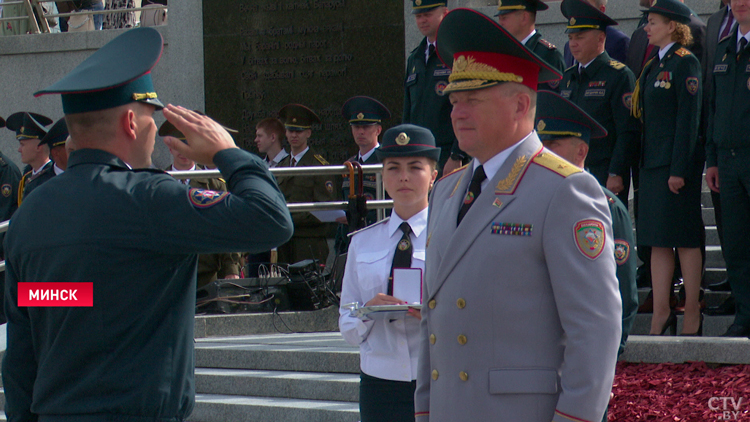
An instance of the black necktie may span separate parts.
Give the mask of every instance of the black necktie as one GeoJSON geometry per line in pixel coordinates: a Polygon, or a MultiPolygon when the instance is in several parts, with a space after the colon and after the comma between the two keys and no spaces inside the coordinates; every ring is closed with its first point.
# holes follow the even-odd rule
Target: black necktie
{"type": "Polygon", "coordinates": [[[429,44],[428,49],[428,56],[427,60],[429,60],[429,58],[431,58],[435,51],[435,47],[433,44],[429,44]]]}
{"type": "Polygon", "coordinates": [[[480,165],[474,172],[469,188],[469,190],[465,198],[458,215],[458,224],[459,224],[472,205],[475,200],[481,193],[481,183],[487,178],[482,165],[480,165]]]}
{"type": "Polygon", "coordinates": [[[364,164],[364,161],[362,157],[360,156],[358,157],[358,161],[360,164],[364,164]]]}
{"type": "Polygon", "coordinates": [[[291,167],[295,167],[297,163],[297,162],[293,156],[290,161],[290,165],[291,167]]]}
{"type": "Polygon", "coordinates": [[[394,255],[389,279],[387,295],[393,296],[393,272],[395,268],[410,268],[411,265],[413,246],[410,238],[411,228],[407,222],[402,222],[399,227],[403,233],[401,240],[398,243],[394,255]]]}
{"type": "Polygon", "coordinates": [[[737,52],[737,56],[736,58],[738,62],[740,56],[743,52],[748,43],[747,39],[743,37],[743,38],[740,39],[740,44],[739,48],[737,52]]]}

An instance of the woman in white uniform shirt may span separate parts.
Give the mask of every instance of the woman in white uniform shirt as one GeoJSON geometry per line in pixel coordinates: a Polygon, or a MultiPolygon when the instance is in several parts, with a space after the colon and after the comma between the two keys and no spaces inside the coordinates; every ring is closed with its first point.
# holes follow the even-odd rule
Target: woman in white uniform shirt
{"type": "MultiPolygon", "coordinates": [[[[367,306],[405,304],[404,300],[392,296],[392,268],[410,267],[424,270],[425,258],[428,194],[437,176],[436,166],[440,152],[430,131],[421,127],[407,124],[394,127],[384,133],[382,146],[375,151],[383,165],[383,182],[386,190],[394,202],[393,212],[390,218],[374,224],[353,234],[349,247],[341,298],[341,304],[356,302],[367,306]]],[[[419,354],[419,311],[411,309],[403,319],[364,321],[351,316],[347,308],[340,311],[339,325],[342,335],[348,343],[360,346],[360,414],[362,422],[385,421],[389,422],[414,421],[414,392],[416,385],[417,362],[419,354]]]]}

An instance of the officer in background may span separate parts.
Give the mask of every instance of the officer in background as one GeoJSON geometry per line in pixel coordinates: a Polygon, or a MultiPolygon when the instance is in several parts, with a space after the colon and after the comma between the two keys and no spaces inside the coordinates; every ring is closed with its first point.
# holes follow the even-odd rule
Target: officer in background
{"type": "Polygon", "coordinates": [[[69,134],[64,116],[56,122],[50,129],[41,141],[41,143],[46,144],[49,149],[49,157],[52,161],[54,174],[58,175],[64,172],[67,166],[68,157],[67,141],[69,134]]]}
{"type": "MultiPolygon", "coordinates": [[[[17,198],[14,192],[17,192],[21,174],[17,166],[0,151],[0,218],[4,221],[9,221],[18,206],[17,198]]],[[[0,300],[4,299],[4,289],[5,271],[0,274],[0,289],[3,289],[0,293],[0,300]]],[[[6,233],[0,234],[0,259],[4,259],[3,240],[6,233]]],[[[6,322],[4,311],[0,311],[0,324],[6,322]]],[[[0,128],[5,127],[6,121],[0,116],[0,128]]]]}
{"type": "Polygon", "coordinates": [[[256,137],[254,141],[260,154],[265,154],[264,160],[267,164],[269,168],[277,167],[289,154],[282,145],[284,139],[285,129],[283,124],[277,118],[267,118],[260,121],[256,126],[256,137]]]}
{"type": "MultiPolygon", "coordinates": [[[[607,26],[605,29],[606,36],[605,49],[612,59],[625,63],[627,59],[627,55],[631,38],[621,31],[611,26],[607,26]]],[[[563,52],[566,68],[571,66],[577,63],[570,52],[569,43],[567,41],[563,52]]],[[[606,13],[606,7],[608,0],[586,0],[593,6],[598,9],[603,13],[606,13]]]]}
{"type": "Polygon", "coordinates": [[[8,346],[3,357],[2,374],[6,414],[9,421],[60,420],[97,422],[135,420],[181,421],[188,419],[194,406],[194,351],[195,271],[198,253],[267,250],[288,240],[293,230],[290,214],[272,175],[258,157],[237,148],[229,134],[212,119],[170,104],[162,112],[187,138],[187,143],[166,142],[189,159],[208,165],[215,164],[229,183],[229,192],[217,193],[182,185],[164,172],[150,168],[157,128],[152,115],[163,107],[153,87],[150,71],[161,56],[163,39],[153,27],[127,30],[93,54],[65,77],[35,95],[62,94],[63,109],[75,147],[66,171],[43,185],[20,206],[6,236],[6,301],[8,346]],[[29,282],[84,282],[93,285],[93,307],[22,307],[18,305],[19,284],[29,282]],[[65,224],[61,224],[53,215],[65,215],[65,224]]]}
{"type": "MultiPolygon", "coordinates": [[[[312,136],[312,124],[320,124],[320,118],[310,109],[300,104],[287,104],[279,112],[279,119],[284,123],[287,140],[290,145],[290,155],[282,160],[278,167],[324,166],[330,164],[308,144],[308,140],[312,136]]],[[[324,263],[329,255],[327,240],[331,227],[328,223],[322,222],[309,212],[293,213],[294,233],[292,240],[278,248],[278,262],[292,264],[307,259],[316,259],[324,263]]],[[[333,176],[278,176],[277,181],[288,203],[333,201],[337,196],[333,176]]]]}
{"type": "MultiPolygon", "coordinates": [[[[378,164],[379,160],[374,151],[380,146],[378,139],[382,131],[382,121],[390,118],[392,113],[381,103],[373,98],[365,96],[356,96],[347,100],[342,107],[342,115],[349,122],[354,140],[358,147],[357,154],[349,158],[347,162],[358,162],[362,164],[378,164]]],[[[335,248],[337,254],[345,253],[348,247],[349,239],[347,235],[350,231],[347,220],[341,220],[337,232],[335,248]]],[[[363,194],[367,201],[376,199],[376,189],[377,182],[375,174],[365,174],[363,178],[363,194]]],[[[349,173],[343,176],[342,189],[342,199],[346,202],[349,198],[350,186],[349,173]]],[[[366,218],[366,225],[373,224],[377,219],[377,211],[373,209],[368,211],[366,218]]],[[[355,171],[355,187],[358,186],[358,175],[355,171]]]]}
{"type": "Polygon", "coordinates": [[[630,184],[630,168],[635,158],[640,136],[640,122],[630,114],[632,92],[635,84],[635,76],[624,64],[612,59],[604,49],[606,38],[605,27],[618,24],[584,0],[564,0],[561,4],[561,11],[568,20],[567,30],[571,51],[579,64],[569,68],[565,72],[561,85],[561,95],[577,105],[590,115],[608,131],[607,138],[592,140],[587,163],[589,170],[601,185],[616,194],[623,203],[627,203],[630,184]]]}
{"type": "Polygon", "coordinates": [[[724,253],[731,290],[736,302],[735,319],[724,335],[728,337],[750,337],[750,260],[747,253],[750,248],[750,193],[750,122],[747,118],[750,108],[750,52],[747,46],[750,35],[750,12],[745,1],[732,0],[730,4],[732,13],[737,23],[725,38],[721,40],[716,48],[713,70],[713,87],[709,104],[710,109],[706,148],[706,181],[711,191],[720,192],[724,230],[724,253]]]}
{"type": "MultiPolygon", "coordinates": [[[[579,107],[555,93],[548,91],[539,91],[536,119],[536,130],[545,147],[580,168],[585,169],[585,162],[589,147],[590,139],[604,137],[608,134],[604,128],[579,107]]],[[[614,239],[614,254],[617,265],[616,273],[623,307],[622,320],[622,333],[618,355],[622,354],[638,309],[638,293],[636,283],[636,257],[632,250],[635,244],[632,223],[627,207],[609,190],[602,188],[607,198],[612,220],[612,227],[614,239]]]]}
{"type": "Polygon", "coordinates": [[[421,126],[430,129],[435,137],[437,146],[441,148],[441,155],[438,165],[439,174],[448,173],[461,166],[463,161],[469,158],[464,152],[459,150],[450,120],[451,107],[448,98],[443,92],[452,71],[441,62],[436,53],[436,36],[439,24],[448,12],[446,0],[412,0],[413,4],[412,14],[414,14],[418,29],[425,37],[417,47],[411,52],[407,62],[402,122],[421,126]]]}
{"type": "MultiPolygon", "coordinates": [[[[209,254],[202,254],[198,256],[197,279],[197,288],[203,287],[218,279],[238,279],[240,272],[240,252],[209,254]]],[[[204,170],[205,166],[198,164],[181,154],[168,144],[174,144],[174,141],[166,141],[167,146],[173,158],[173,164],[165,170],[170,171],[187,171],[204,170]]],[[[223,178],[211,178],[209,179],[182,179],[180,182],[191,187],[216,192],[227,192],[226,183],[223,178]]],[[[166,140],[166,138],[187,142],[185,137],[170,121],[165,121],[159,129],[158,135],[166,140]]],[[[236,133],[235,129],[223,128],[231,133],[236,133]]],[[[203,113],[195,110],[196,113],[203,115],[203,113]]]]}
{"type": "Polygon", "coordinates": [[[27,195],[37,187],[54,176],[53,165],[49,158],[49,149],[47,145],[42,143],[41,139],[47,134],[45,127],[51,124],[52,120],[45,116],[39,114],[27,112],[17,112],[8,117],[5,125],[8,129],[16,132],[16,137],[19,142],[19,147],[18,151],[21,155],[21,161],[27,166],[19,184],[19,189],[17,193],[17,202],[19,206],[27,195]]]}
{"type": "MultiPolygon", "coordinates": [[[[548,5],[540,0],[498,0],[498,11],[495,15],[502,26],[529,49],[561,73],[565,70],[563,56],[555,45],[542,38],[541,34],[535,28],[536,13],[548,9],[548,5]]],[[[559,80],[540,84],[539,89],[559,91],[559,80]]]]}
{"type": "Polygon", "coordinates": [[[610,214],[605,195],[594,177],[544,149],[534,130],[537,83],[561,78],[559,74],[490,18],[471,9],[457,9],[446,15],[437,36],[439,54],[453,70],[451,83],[446,89],[453,105],[452,118],[461,148],[475,158],[468,166],[437,181],[430,196],[425,278],[423,283],[421,344],[415,401],[416,421],[498,420],[539,422],[601,419],[609,401],[621,332],[621,302],[616,278],[610,214]]]}

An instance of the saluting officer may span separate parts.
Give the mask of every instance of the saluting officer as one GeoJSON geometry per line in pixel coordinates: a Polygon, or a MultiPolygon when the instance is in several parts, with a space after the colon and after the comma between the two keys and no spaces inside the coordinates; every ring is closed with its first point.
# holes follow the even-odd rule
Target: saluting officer
{"type": "MultiPolygon", "coordinates": [[[[536,13],[548,9],[548,5],[540,0],[498,0],[498,11],[495,16],[503,27],[528,48],[562,74],[565,68],[562,54],[555,45],[542,38],[541,34],[535,28],[536,13]]],[[[540,84],[539,89],[558,91],[560,80],[540,84]]]]}
{"type": "MultiPolygon", "coordinates": [[[[580,168],[584,169],[591,139],[604,137],[607,133],[603,127],[584,111],[573,103],[551,91],[539,91],[536,124],[537,132],[545,147],[580,168]]],[[[633,250],[634,245],[634,236],[632,222],[627,207],[609,190],[602,188],[607,198],[612,220],[612,226],[614,241],[614,254],[617,265],[616,275],[618,280],[623,309],[622,318],[622,333],[618,357],[623,351],[638,309],[638,293],[636,283],[636,256],[633,250]]]]}
{"type": "Polygon", "coordinates": [[[8,117],[6,124],[7,128],[16,132],[16,137],[19,142],[19,147],[18,151],[21,155],[21,161],[27,166],[19,184],[17,195],[17,203],[19,206],[27,195],[37,187],[54,176],[53,165],[49,158],[49,149],[47,145],[42,143],[41,139],[47,134],[45,127],[51,124],[52,120],[45,116],[36,113],[26,112],[17,112],[8,117]]]}
{"type": "MultiPolygon", "coordinates": [[[[390,111],[381,103],[373,98],[365,96],[355,96],[346,101],[342,108],[342,115],[350,123],[353,138],[358,147],[357,154],[349,158],[347,162],[358,162],[362,164],[376,164],[380,162],[375,151],[380,145],[378,140],[382,130],[382,121],[391,117],[390,111]]],[[[346,221],[339,221],[343,224],[338,227],[335,246],[336,253],[345,253],[349,243],[348,233],[349,229],[346,221]]],[[[363,194],[367,201],[376,199],[376,188],[377,182],[375,174],[365,174],[363,178],[363,194]]],[[[342,199],[348,200],[350,185],[349,174],[344,175],[342,186],[342,199]]],[[[377,211],[373,209],[368,212],[365,223],[369,225],[377,221],[377,211]]],[[[355,171],[355,184],[358,177],[355,171]]]]}
{"type": "Polygon", "coordinates": [[[461,147],[475,158],[468,166],[437,181],[430,198],[421,331],[422,340],[415,398],[416,421],[501,420],[532,422],[601,420],[609,399],[621,332],[621,302],[616,278],[610,214],[604,193],[592,176],[543,148],[534,130],[537,83],[561,78],[559,74],[490,18],[471,9],[456,9],[446,16],[437,35],[440,55],[453,70],[452,82],[446,89],[453,105],[452,119],[461,147]]]}
{"type": "Polygon", "coordinates": [[[747,254],[750,248],[750,191],[750,121],[747,117],[750,113],[750,50],[747,46],[750,35],[750,9],[746,0],[731,0],[731,12],[737,22],[727,37],[721,40],[717,46],[713,66],[713,88],[711,92],[706,151],[706,182],[714,192],[720,192],[724,227],[724,252],[731,289],[736,301],[735,320],[724,335],[731,337],[750,337],[750,261],[747,254]]]}
{"type": "Polygon", "coordinates": [[[632,92],[635,84],[635,76],[624,64],[612,59],[604,49],[606,38],[605,28],[618,23],[584,0],[564,0],[561,4],[561,11],[568,20],[566,32],[568,35],[571,52],[578,63],[565,71],[561,85],[560,94],[580,107],[606,128],[608,134],[606,138],[592,140],[587,163],[590,173],[605,187],[617,195],[623,202],[627,204],[630,181],[630,167],[635,158],[640,135],[640,123],[630,113],[632,92]]]}
{"type": "MultiPolygon", "coordinates": [[[[300,104],[287,104],[279,112],[279,118],[284,123],[287,139],[290,145],[290,155],[284,158],[278,167],[295,167],[328,165],[329,163],[308,144],[313,124],[320,124],[320,118],[310,109],[300,104]]],[[[322,222],[309,212],[292,214],[295,230],[291,241],[278,248],[278,262],[291,264],[306,259],[317,259],[325,263],[329,253],[327,239],[330,224],[322,222]]],[[[278,184],[288,203],[333,201],[336,197],[333,176],[283,176],[277,177],[278,184]]]]}
{"type": "Polygon", "coordinates": [[[441,155],[438,165],[439,174],[443,173],[444,166],[447,173],[461,166],[464,159],[469,158],[458,147],[450,119],[451,107],[448,98],[444,93],[444,89],[447,85],[451,70],[443,64],[436,54],[436,36],[438,28],[443,18],[448,12],[446,0],[412,0],[413,4],[412,12],[415,16],[417,27],[425,37],[417,47],[411,52],[407,62],[402,123],[409,123],[427,128],[433,132],[437,146],[441,148],[441,155]]]}

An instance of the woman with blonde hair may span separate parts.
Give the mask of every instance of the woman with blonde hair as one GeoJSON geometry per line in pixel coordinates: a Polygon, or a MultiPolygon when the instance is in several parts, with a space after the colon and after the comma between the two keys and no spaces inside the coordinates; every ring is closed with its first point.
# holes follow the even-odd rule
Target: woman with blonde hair
{"type": "Polygon", "coordinates": [[[659,48],[659,54],[646,64],[638,80],[633,96],[633,113],[642,119],[644,127],[641,147],[638,222],[638,243],[652,247],[651,261],[654,307],[650,332],[657,335],[664,334],[668,329],[675,333],[677,320],[669,305],[672,288],[675,249],[679,255],[686,294],[686,301],[681,335],[702,335],[702,318],[699,305],[699,297],[702,269],[702,259],[700,247],[703,227],[700,198],[703,153],[697,139],[701,100],[701,74],[699,61],[685,46],[692,45],[692,36],[687,24],[690,20],[691,10],[678,0],[655,0],[647,11],[649,21],[644,28],[652,45],[659,48]]]}

